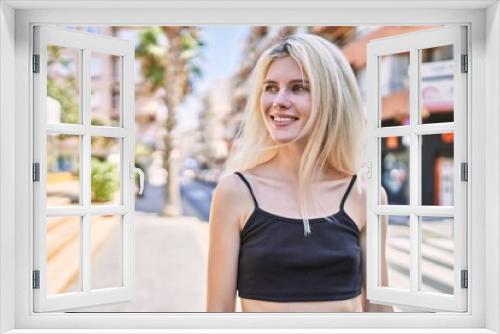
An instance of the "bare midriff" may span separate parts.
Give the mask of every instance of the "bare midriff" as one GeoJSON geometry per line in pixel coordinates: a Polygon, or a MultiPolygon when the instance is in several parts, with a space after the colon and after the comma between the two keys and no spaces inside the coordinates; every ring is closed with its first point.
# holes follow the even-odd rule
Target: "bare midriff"
{"type": "Polygon", "coordinates": [[[248,299],[241,298],[241,307],[243,312],[363,312],[362,303],[362,295],[346,300],[328,301],[297,302],[278,302],[258,300],[248,299]]]}

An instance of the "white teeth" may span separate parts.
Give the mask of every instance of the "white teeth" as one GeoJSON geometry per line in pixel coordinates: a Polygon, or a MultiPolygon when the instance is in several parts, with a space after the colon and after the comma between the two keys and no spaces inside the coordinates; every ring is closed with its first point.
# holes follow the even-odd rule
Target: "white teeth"
{"type": "Polygon", "coordinates": [[[296,119],[289,117],[281,117],[275,116],[274,119],[276,121],[293,121],[296,119]]]}

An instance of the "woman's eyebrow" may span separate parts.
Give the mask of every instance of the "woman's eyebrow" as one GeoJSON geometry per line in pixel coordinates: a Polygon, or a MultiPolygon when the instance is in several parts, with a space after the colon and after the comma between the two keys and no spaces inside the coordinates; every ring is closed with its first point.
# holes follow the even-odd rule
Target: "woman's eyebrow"
{"type": "Polygon", "coordinates": [[[292,83],[298,83],[296,82],[302,83],[309,84],[309,81],[304,79],[296,79],[289,81],[292,83]]]}
{"type": "MultiPolygon", "coordinates": [[[[298,79],[294,79],[289,81],[291,83],[302,83],[309,84],[309,82],[308,80],[298,79]]],[[[268,79],[270,80],[265,80],[264,83],[265,84],[271,83],[274,84],[278,82],[273,80],[268,79]]]]}

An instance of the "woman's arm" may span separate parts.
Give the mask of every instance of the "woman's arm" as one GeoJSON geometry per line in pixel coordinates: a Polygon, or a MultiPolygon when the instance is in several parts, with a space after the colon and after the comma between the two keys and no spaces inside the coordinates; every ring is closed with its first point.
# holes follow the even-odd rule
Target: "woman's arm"
{"type": "Polygon", "coordinates": [[[241,186],[235,175],[230,175],[221,179],[214,191],[212,199],[209,222],[209,249],[208,264],[207,287],[207,312],[235,312],[236,290],[237,270],[240,239],[240,233],[241,203],[241,186]]]}
{"type": "MultiPolygon", "coordinates": [[[[367,298],[366,293],[366,251],[367,253],[366,244],[366,223],[360,241],[362,253],[362,269],[363,285],[362,287],[363,291],[362,295],[363,305],[363,312],[393,312],[393,307],[391,306],[370,303],[367,298]]],[[[381,286],[388,286],[388,274],[386,258],[386,247],[387,221],[387,216],[381,216],[381,282],[381,286]]],[[[387,196],[385,189],[381,186],[380,194],[381,198],[380,204],[384,205],[388,203],[387,196]]]]}

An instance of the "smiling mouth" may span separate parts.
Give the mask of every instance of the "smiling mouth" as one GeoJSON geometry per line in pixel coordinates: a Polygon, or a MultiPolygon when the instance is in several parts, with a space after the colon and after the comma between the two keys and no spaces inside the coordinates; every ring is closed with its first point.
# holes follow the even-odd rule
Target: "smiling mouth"
{"type": "Polygon", "coordinates": [[[289,125],[293,123],[299,119],[298,117],[288,116],[275,116],[271,115],[270,117],[275,125],[278,126],[285,126],[289,125]]]}
{"type": "Polygon", "coordinates": [[[271,115],[271,119],[275,122],[293,122],[298,120],[299,119],[298,117],[290,116],[275,116],[271,115]]]}

